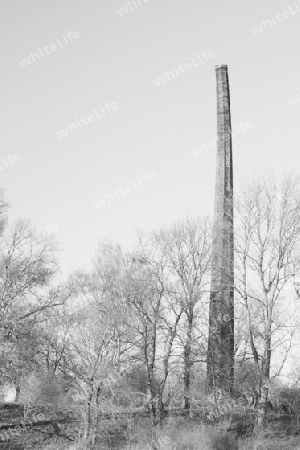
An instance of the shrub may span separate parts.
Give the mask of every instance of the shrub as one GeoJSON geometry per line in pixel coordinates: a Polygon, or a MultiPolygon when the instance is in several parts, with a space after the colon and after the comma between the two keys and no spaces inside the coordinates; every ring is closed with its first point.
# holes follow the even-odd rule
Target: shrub
{"type": "Polygon", "coordinates": [[[211,437],[211,446],[213,450],[238,450],[238,447],[237,440],[234,436],[227,433],[217,433],[211,437]]]}

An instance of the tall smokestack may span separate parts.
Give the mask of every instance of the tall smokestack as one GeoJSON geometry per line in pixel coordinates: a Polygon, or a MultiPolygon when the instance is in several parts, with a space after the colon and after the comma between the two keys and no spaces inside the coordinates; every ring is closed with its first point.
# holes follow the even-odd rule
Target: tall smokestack
{"type": "Polygon", "coordinates": [[[207,362],[207,393],[211,393],[216,388],[232,394],[234,382],[234,292],[233,288],[234,274],[234,268],[233,189],[232,141],[231,126],[230,97],[228,71],[227,65],[217,65],[216,70],[217,92],[217,158],[214,213],[212,260],[212,270],[209,319],[209,332],[207,362]]]}

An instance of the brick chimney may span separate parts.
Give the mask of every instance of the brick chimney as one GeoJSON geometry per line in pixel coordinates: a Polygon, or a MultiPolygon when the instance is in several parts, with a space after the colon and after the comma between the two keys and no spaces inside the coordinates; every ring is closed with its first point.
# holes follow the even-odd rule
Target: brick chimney
{"type": "Polygon", "coordinates": [[[233,209],[233,168],[230,99],[228,69],[226,65],[217,65],[216,70],[217,94],[217,150],[215,196],[213,236],[212,265],[209,320],[209,332],[207,362],[207,393],[211,393],[215,388],[232,394],[234,382],[234,291],[233,287],[234,275],[234,248],[233,209]]]}

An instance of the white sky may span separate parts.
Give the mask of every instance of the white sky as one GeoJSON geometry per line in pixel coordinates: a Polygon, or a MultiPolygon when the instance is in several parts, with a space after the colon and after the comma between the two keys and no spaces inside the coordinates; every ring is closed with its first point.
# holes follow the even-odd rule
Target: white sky
{"type": "Polygon", "coordinates": [[[250,31],[263,20],[290,7],[297,11],[293,1],[280,0],[260,1],[148,0],[121,17],[115,10],[126,4],[125,0],[25,0],[6,0],[1,3],[1,122],[0,181],[11,205],[10,218],[27,217],[38,227],[56,226],[61,249],[62,268],[65,275],[79,267],[87,266],[99,240],[108,237],[127,248],[134,242],[135,228],[153,228],[168,224],[189,214],[211,213],[213,209],[215,166],[215,151],[211,150],[196,158],[190,152],[215,135],[216,125],[215,64],[228,64],[231,88],[232,124],[250,121],[253,126],[234,139],[234,173],[236,185],[242,180],[270,169],[281,175],[288,170],[299,170],[300,104],[291,105],[288,100],[300,93],[300,11],[256,35],[250,31]],[[107,102],[117,102],[118,109],[61,139],[55,134],[77,118],[91,114],[107,102]],[[213,50],[216,56],[159,87],[152,82],[180,64],[187,63],[205,50],[213,50]],[[62,39],[69,31],[80,32],[80,38],[24,68],[19,63],[31,53],[62,39]],[[154,173],[155,179],[98,210],[93,204],[120,187],[124,187],[144,174],[154,173]],[[20,154],[20,161],[6,162],[8,154],[20,154]]]}

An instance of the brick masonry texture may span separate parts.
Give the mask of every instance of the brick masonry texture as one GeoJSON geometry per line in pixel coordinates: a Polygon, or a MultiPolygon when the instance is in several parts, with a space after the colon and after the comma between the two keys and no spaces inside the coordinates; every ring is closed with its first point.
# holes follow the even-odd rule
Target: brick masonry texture
{"type": "Polygon", "coordinates": [[[233,283],[234,279],[233,206],[233,175],[232,152],[231,120],[229,83],[227,66],[216,66],[217,96],[217,130],[218,136],[214,216],[211,290],[210,299],[209,332],[207,363],[207,391],[210,392],[216,387],[228,392],[232,392],[234,379],[233,367],[234,361],[234,304],[233,283]]]}

